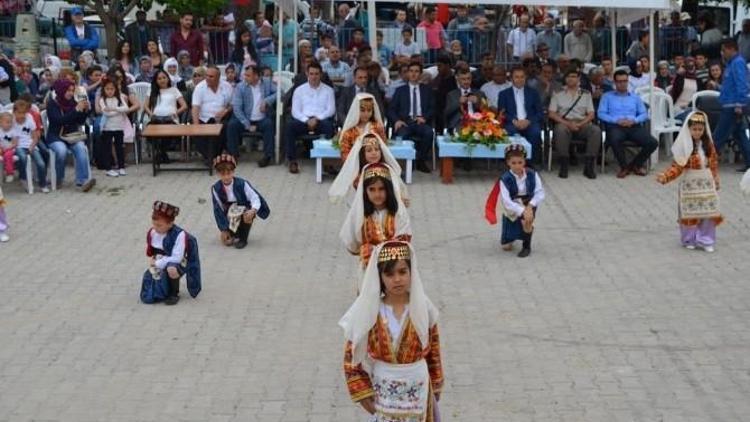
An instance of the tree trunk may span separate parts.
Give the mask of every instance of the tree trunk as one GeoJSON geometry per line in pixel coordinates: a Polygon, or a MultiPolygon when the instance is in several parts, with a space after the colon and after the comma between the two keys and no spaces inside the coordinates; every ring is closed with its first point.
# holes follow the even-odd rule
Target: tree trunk
{"type": "MultiPolygon", "coordinates": [[[[106,40],[107,54],[113,55],[117,50],[117,46],[119,42],[118,38],[119,26],[119,22],[122,20],[117,16],[112,16],[108,13],[118,14],[115,10],[100,16],[101,21],[104,27],[106,35],[106,40]]],[[[113,58],[111,57],[107,57],[107,62],[113,58]]]]}

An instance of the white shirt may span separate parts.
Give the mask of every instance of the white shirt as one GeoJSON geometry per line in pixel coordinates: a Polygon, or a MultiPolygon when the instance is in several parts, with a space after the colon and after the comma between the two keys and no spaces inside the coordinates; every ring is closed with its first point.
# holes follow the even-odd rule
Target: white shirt
{"type": "Polygon", "coordinates": [[[499,94],[499,92],[508,88],[511,86],[511,82],[506,82],[503,84],[497,84],[493,81],[489,81],[483,85],[480,89],[486,96],[491,107],[496,108],[499,94]]]}
{"type": "Polygon", "coordinates": [[[85,25],[83,24],[80,26],[74,25],[77,35],[79,39],[84,39],[85,37],[85,25]]]}
{"type": "Polygon", "coordinates": [[[413,119],[417,117],[422,115],[421,104],[421,94],[419,84],[414,84],[410,83],[408,84],[409,90],[410,106],[409,110],[409,114],[413,119]],[[415,110],[415,108],[412,102],[416,97],[416,111],[416,115],[412,115],[412,110],[415,110]],[[414,96],[414,92],[416,89],[416,96],[414,96]]]}
{"type": "Polygon", "coordinates": [[[250,120],[254,122],[262,120],[265,118],[265,113],[260,111],[261,105],[263,101],[262,91],[260,82],[255,85],[249,85],[253,96],[253,107],[251,113],[250,120]]]}
{"type": "Polygon", "coordinates": [[[397,318],[391,306],[381,302],[380,311],[381,316],[386,319],[392,344],[395,349],[400,341],[401,334],[408,315],[408,304],[405,308],[401,318],[397,318]]]}
{"type": "MultiPolygon", "coordinates": [[[[250,186],[245,180],[244,192],[246,196],[250,203],[251,208],[255,210],[259,210],[261,206],[260,196],[250,186]]],[[[237,201],[236,197],[233,191],[233,182],[228,185],[223,185],[223,187],[227,196],[227,202],[232,203],[237,201]]],[[[216,192],[212,190],[214,196],[218,202],[222,202],[221,201],[216,192]]]]}
{"type": "MultiPolygon", "coordinates": [[[[501,200],[502,198],[504,208],[511,211],[517,215],[521,215],[524,210],[524,206],[512,200],[509,192],[506,186],[501,185],[501,200]]],[[[536,172],[536,183],[532,198],[529,203],[532,207],[536,207],[545,199],[545,194],[539,174],[536,172]]],[[[512,172],[510,173],[514,176],[518,189],[518,196],[527,196],[526,187],[526,181],[527,173],[524,169],[523,173],[520,177],[512,172]]],[[[501,180],[499,183],[503,183],[501,180]]]]}
{"type": "Polygon", "coordinates": [[[13,120],[13,127],[12,132],[17,139],[19,148],[29,148],[33,142],[32,133],[37,130],[37,126],[31,114],[27,112],[24,122],[20,124],[16,122],[15,117],[13,120]]]}
{"type": "Polygon", "coordinates": [[[513,86],[512,88],[514,95],[516,105],[517,119],[520,120],[524,120],[527,116],[525,108],[525,104],[524,89],[513,86]]]}
{"type": "Polygon", "coordinates": [[[171,117],[176,114],[178,104],[177,100],[183,96],[176,87],[173,86],[166,89],[161,89],[155,106],[153,112],[154,116],[165,117],[171,117]]]}
{"type": "Polygon", "coordinates": [[[12,142],[15,137],[16,136],[12,126],[11,127],[10,131],[6,131],[0,128],[0,148],[1,148],[5,149],[10,148],[12,142]]]}
{"type": "MultiPolygon", "coordinates": [[[[185,232],[183,231],[178,234],[173,247],[171,255],[162,257],[155,260],[155,265],[159,270],[164,270],[168,264],[173,263],[177,264],[181,263],[185,255],[185,232]]],[[[150,229],[151,241],[151,247],[164,250],[163,244],[166,234],[161,234],[152,228],[150,229]]]]}
{"type": "Polygon", "coordinates": [[[515,28],[509,33],[507,44],[512,46],[512,55],[515,57],[520,57],[526,53],[533,52],[535,51],[536,39],[536,33],[528,27],[525,32],[520,29],[522,28],[515,28]]]}
{"type": "Polygon", "coordinates": [[[233,91],[232,87],[227,81],[220,80],[216,92],[209,88],[205,80],[203,80],[195,87],[192,98],[192,106],[200,106],[199,120],[204,123],[215,117],[217,113],[228,106],[231,102],[233,91]]]}
{"type": "Polygon", "coordinates": [[[307,122],[310,118],[314,117],[321,121],[332,117],[335,113],[335,95],[333,89],[329,86],[321,82],[317,88],[313,88],[308,82],[298,87],[293,94],[292,105],[292,116],[297,120],[303,122],[307,122]]]}
{"type": "MultiPolygon", "coordinates": [[[[460,87],[459,88],[462,96],[470,95],[471,89],[467,89],[460,87]]],[[[468,113],[473,114],[474,112],[474,108],[472,103],[471,102],[467,102],[467,111],[468,113]]]]}
{"type": "Polygon", "coordinates": [[[123,95],[121,95],[121,100],[119,104],[116,98],[104,98],[102,96],[99,100],[102,113],[106,118],[104,120],[104,124],[101,129],[104,131],[124,131],[125,125],[130,123],[127,116],[128,105],[127,98],[123,95]],[[113,109],[113,111],[104,111],[105,108],[113,109]]]}
{"type": "Polygon", "coordinates": [[[421,54],[421,50],[419,46],[416,42],[412,41],[409,45],[404,44],[402,40],[396,44],[394,51],[394,56],[406,56],[411,57],[412,55],[421,54]]]}

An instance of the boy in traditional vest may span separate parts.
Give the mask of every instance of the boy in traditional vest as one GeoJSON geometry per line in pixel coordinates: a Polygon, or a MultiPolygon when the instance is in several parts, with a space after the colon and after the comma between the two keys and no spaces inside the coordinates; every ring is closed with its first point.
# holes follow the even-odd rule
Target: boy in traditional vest
{"type": "Polygon", "coordinates": [[[247,245],[247,241],[251,227],[256,216],[265,219],[269,216],[270,210],[265,200],[251,185],[248,181],[235,176],[236,160],[232,155],[222,154],[214,159],[214,167],[221,178],[212,187],[212,194],[214,215],[220,234],[221,241],[227,246],[233,246],[238,249],[242,249],[247,245]]]}
{"type": "Polygon", "coordinates": [[[513,241],[522,240],[522,249],[517,255],[522,258],[529,256],[531,252],[531,240],[536,210],[544,199],[545,195],[540,177],[534,170],[526,167],[526,150],[522,144],[510,144],[505,149],[505,159],[509,169],[499,178],[487,200],[486,209],[486,217],[491,224],[496,224],[495,207],[499,195],[503,214],[502,220],[501,243],[503,250],[510,252],[513,248],[513,241]]]}

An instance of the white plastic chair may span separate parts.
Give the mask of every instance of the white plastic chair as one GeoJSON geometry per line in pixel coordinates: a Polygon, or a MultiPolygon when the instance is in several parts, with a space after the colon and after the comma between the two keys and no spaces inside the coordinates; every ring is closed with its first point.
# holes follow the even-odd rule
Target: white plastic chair
{"type": "MultiPolygon", "coordinates": [[[[50,170],[50,179],[52,192],[53,191],[57,190],[56,168],[55,166],[56,156],[55,151],[51,148],[49,148],[48,172],[50,170]]],[[[43,126],[44,133],[47,134],[49,126],[49,121],[46,109],[40,113],[43,126]]],[[[88,168],[89,179],[94,178],[91,170],[90,161],[86,160],[88,168]]],[[[67,154],[71,154],[69,150],[67,154]]]]}
{"type": "Polygon", "coordinates": [[[695,109],[698,98],[705,97],[719,97],[720,93],[718,91],[708,90],[702,90],[704,91],[699,91],[694,94],[692,96],[690,105],[692,109],[695,109]]]}
{"type": "MultiPolygon", "coordinates": [[[[671,149],[674,140],[674,134],[679,132],[681,128],[675,121],[675,110],[672,97],[663,92],[654,91],[653,96],[654,96],[653,107],[650,112],[651,135],[661,143],[662,135],[667,135],[668,144],[666,148],[667,154],[671,149]]],[[[658,162],[659,156],[659,147],[652,153],[651,162],[652,167],[658,162]]],[[[645,101],[649,101],[651,96],[647,95],[645,101]]]]}
{"type": "Polygon", "coordinates": [[[145,105],[150,95],[151,84],[144,82],[136,82],[128,85],[128,89],[136,98],[140,104],[140,108],[136,112],[135,132],[134,145],[134,149],[136,164],[140,164],[140,155],[141,151],[140,138],[140,133],[142,132],[144,124],[144,119],[146,118],[145,105]]]}

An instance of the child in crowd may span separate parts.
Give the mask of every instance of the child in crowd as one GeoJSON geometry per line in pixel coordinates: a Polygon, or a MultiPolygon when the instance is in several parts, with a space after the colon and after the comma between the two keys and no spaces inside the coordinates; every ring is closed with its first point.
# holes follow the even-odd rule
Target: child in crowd
{"type": "Polygon", "coordinates": [[[340,133],[339,143],[342,161],[346,160],[351,149],[356,140],[361,136],[367,133],[375,133],[382,139],[386,139],[384,126],[382,117],[378,106],[373,95],[368,93],[358,93],[354,99],[345,120],[340,133]]]}
{"type": "Polygon", "coordinates": [[[256,40],[256,47],[258,54],[262,56],[266,54],[266,56],[275,54],[275,48],[273,36],[273,28],[268,22],[264,22],[259,30],[259,34],[256,40]]]}
{"type": "Polygon", "coordinates": [[[161,201],[157,201],[153,203],[152,222],[152,227],[148,230],[146,252],[149,268],[144,272],[140,297],[144,303],[155,303],[163,300],[166,305],[175,305],[179,300],[179,279],[186,274],[186,285],[191,296],[195,298],[201,290],[201,281],[199,251],[196,238],[185,231],[173,222],[179,213],[179,208],[161,201]]]}
{"type": "Polygon", "coordinates": [[[716,236],[716,226],[724,220],[719,211],[719,177],[718,168],[719,158],[713,142],[707,116],[702,112],[693,112],[688,117],[672,147],[674,161],[666,171],[657,176],[657,181],[662,184],[672,181],[684,174],[679,186],[678,207],[678,215],[681,234],[681,242],[684,247],[691,250],[699,247],[710,253],[714,251],[716,236]]]}
{"type": "Polygon", "coordinates": [[[39,143],[40,137],[40,130],[31,112],[31,103],[24,99],[18,99],[14,104],[13,112],[14,116],[13,122],[14,126],[13,131],[18,143],[16,150],[16,154],[19,160],[19,168],[22,180],[33,176],[26,174],[26,161],[30,156],[33,161],[37,171],[37,179],[42,192],[46,193],[50,192],[47,181],[47,170],[45,160],[42,154],[39,143]]]}
{"type": "Polygon", "coordinates": [[[102,164],[102,168],[107,170],[106,175],[112,177],[124,176],[128,174],[125,170],[124,147],[124,135],[125,125],[131,124],[127,114],[129,108],[127,97],[119,92],[119,88],[113,79],[107,79],[102,86],[102,94],[97,105],[103,116],[101,125],[102,129],[101,136],[101,144],[104,152],[101,154],[102,164]],[[111,151],[114,144],[114,146],[117,162],[113,163],[111,151]]]}
{"type": "Polygon", "coordinates": [[[496,224],[497,220],[495,212],[495,207],[498,201],[498,196],[501,196],[500,204],[503,212],[501,238],[501,245],[504,251],[511,251],[515,240],[522,240],[522,249],[517,256],[523,258],[529,256],[531,252],[531,241],[537,208],[544,199],[545,194],[540,177],[532,168],[526,168],[526,150],[522,144],[510,144],[505,149],[505,159],[509,169],[503,174],[495,185],[487,200],[486,207],[486,217],[490,224],[496,224]]]}
{"type": "Polygon", "coordinates": [[[4,243],[10,240],[8,233],[9,226],[7,222],[7,217],[5,211],[5,206],[7,202],[6,201],[3,193],[1,185],[0,187],[0,243],[4,243]]]}
{"type": "Polygon", "coordinates": [[[264,198],[245,180],[235,176],[236,162],[235,158],[229,154],[222,154],[215,158],[213,164],[220,178],[212,187],[213,210],[222,243],[227,246],[233,246],[239,250],[246,246],[249,233],[256,216],[265,219],[269,216],[270,210],[264,198]]]}
{"type": "Polygon", "coordinates": [[[400,176],[401,170],[400,166],[381,137],[374,133],[367,133],[357,139],[341,169],[329,190],[329,197],[333,203],[337,203],[351,191],[355,191],[358,186],[360,173],[367,164],[384,163],[391,167],[400,187],[403,202],[408,208],[409,204],[408,194],[405,185],[400,176]]]}
{"type": "Polygon", "coordinates": [[[361,174],[361,182],[357,189],[353,204],[340,231],[340,238],[349,252],[359,256],[362,270],[366,267],[374,247],[385,241],[394,239],[407,241],[411,241],[412,233],[409,216],[405,205],[402,201],[399,183],[392,183],[396,173],[386,163],[367,164],[361,174]]]}
{"type": "Polygon", "coordinates": [[[421,50],[418,44],[413,41],[413,29],[410,27],[405,27],[402,31],[402,40],[396,46],[393,53],[395,57],[396,62],[403,64],[408,64],[411,60],[412,56],[421,54],[421,50]]]}
{"type": "Polygon", "coordinates": [[[5,173],[5,182],[10,184],[14,179],[15,169],[15,165],[14,161],[15,157],[15,151],[18,143],[13,131],[13,121],[14,117],[12,113],[8,112],[2,112],[0,115],[0,158],[3,161],[5,173]]]}
{"type": "Polygon", "coordinates": [[[406,242],[389,241],[374,248],[373,254],[365,272],[361,292],[354,303],[339,322],[345,334],[344,373],[351,398],[370,414],[373,421],[410,421],[435,422],[441,420],[437,406],[444,380],[441,358],[441,348],[437,322],[439,313],[425,293],[418,269],[414,249],[406,242]]]}
{"type": "Polygon", "coordinates": [[[333,45],[333,39],[331,34],[327,33],[322,34],[320,39],[321,45],[315,52],[315,57],[318,62],[322,63],[328,59],[328,51],[333,45]]]}

